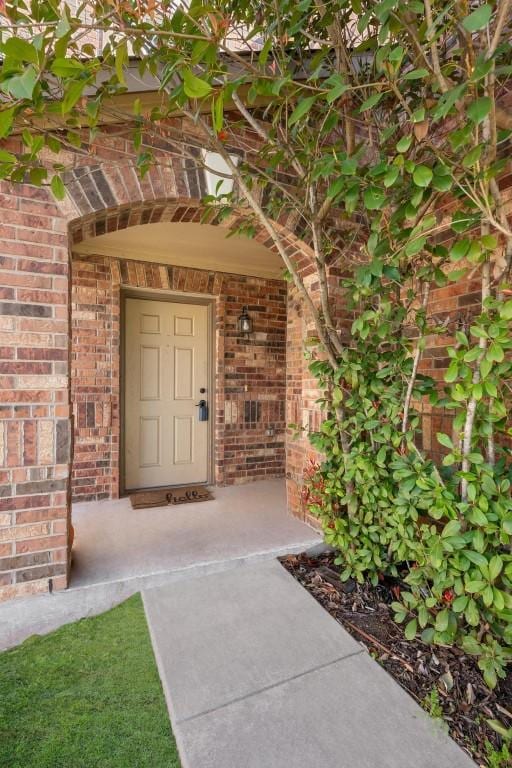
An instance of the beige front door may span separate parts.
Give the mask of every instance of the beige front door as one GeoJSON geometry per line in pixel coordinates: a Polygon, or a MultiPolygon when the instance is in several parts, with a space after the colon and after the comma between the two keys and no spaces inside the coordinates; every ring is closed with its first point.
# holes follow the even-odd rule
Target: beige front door
{"type": "Polygon", "coordinates": [[[124,344],[125,360],[125,406],[124,410],[125,488],[131,489],[206,482],[208,478],[208,422],[199,420],[198,402],[202,399],[208,400],[208,375],[207,306],[128,298],[126,303],[124,344]]]}

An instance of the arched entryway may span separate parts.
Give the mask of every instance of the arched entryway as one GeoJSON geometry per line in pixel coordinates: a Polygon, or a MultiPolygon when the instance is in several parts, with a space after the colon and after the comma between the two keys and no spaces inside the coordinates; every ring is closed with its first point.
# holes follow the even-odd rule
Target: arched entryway
{"type": "MultiPolygon", "coordinates": [[[[225,236],[237,223],[236,216],[222,226],[215,224],[215,211],[205,211],[198,201],[190,200],[188,206],[177,200],[113,210],[70,224],[73,237],[71,271],[71,395],[74,417],[72,488],[77,531],[73,584],[90,583],[94,561],[94,578],[123,577],[136,568],[138,557],[130,563],[128,553],[144,552],[144,568],[154,571],[173,566],[176,561],[176,541],[183,540],[178,560],[200,558],[193,548],[199,542],[206,560],[212,557],[210,542],[205,543],[206,524],[213,540],[222,529],[224,540],[240,557],[282,543],[293,521],[286,522],[285,476],[286,472],[287,326],[288,287],[279,255],[268,248],[269,243],[264,231],[254,240],[225,236]],[[202,523],[199,518],[205,510],[193,510],[195,518],[173,516],[172,521],[150,511],[133,518],[127,498],[111,504],[130,485],[127,467],[130,445],[127,441],[130,414],[122,405],[129,374],[123,375],[123,355],[132,343],[125,326],[129,302],[142,303],[145,318],[165,301],[182,311],[183,302],[210,302],[212,335],[211,360],[214,386],[210,403],[212,471],[209,476],[223,507],[211,507],[202,523]],[[252,331],[246,335],[239,330],[238,319],[245,306],[252,322],[252,331]],[[251,482],[256,484],[246,492],[218,490],[225,486],[241,486],[251,482]],[[115,541],[111,526],[124,528],[124,534],[115,541]],[[142,526],[148,523],[158,540],[142,526]],[[225,520],[230,518],[228,537],[225,520]]],[[[298,254],[299,242],[290,234],[288,246],[298,254]]],[[[189,482],[178,475],[173,482],[189,482]]]]}
{"type": "MultiPolygon", "coordinates": [[[[169,308],[198,305],[208,311],[207,343],[208,383],[197,382],[198,389],[189,395],[201,399],[200,387],[213,390],[205,393],[209,409],[208,481],[222,486],[285,475],[286,330],[287,290],[279,257],[257,243],[239,238],[225,239],[225,230],[208,224],[186,223],[176,222],[138,224],[119,237],[112,231],[74,245],[72,257],[71,313],[71,396],[74,413],[73,499],[80,501],[117,497],[119,492],[134,485],[124,473],[128,424],[131,414],[121,407],[131,371],[123,371],[123,353],[129,342],[126,331],[127,307],[139,299],[139,307],[152,307],[159,316],[169,308]],[[237,320],[246,306],[253,326],[250,334],[240,333],[237,320]],[[171,306],[154,305],[156,300],[171,302],[171,306]],[[171,245],[178,238],[178,248],[171,245]]],[[[150,359],[161,356],[155,345],[159,335],[144,336],[150,359]]],[[[182,464],[183,475],[174,473],[173,482],[189,482],[189,465],[182,464]]],[[[205,481],[202,472],[196,479],[205,481]]]]}
{"type": "MultiPolygon", "coordinates": [[[[2,499],[1,521],[3,526],[2,557],[7,558],[0,582],[0,599],[64,588],[68,583],[71,470],[73,440],[70,389],[71,340],[70,309],[72,250],[86,239],[138,225],[157,222],[200,223],[205,213],[199,201],[206,190],[201,172],[187,166],[183,158],[166,156],[166,164],[153,167],[142,181],[129,161],[127,146],[120,147],[120,139],[112,138],[97,148],[98,164],[90,164],[91,158],[78,153],[65,162],[76,165],[66,178],[67,198],[60,203],[54,200],[49,189],[1,182],[0,211],[10,227],[5,232],[0,251],[6,307],[2,317],[4,373],[3,404],[0,440],[3,452],[2,499]],[[122,149],[122,165],[115,156],[122,149]]],[[[307,247],[292,234],[293,222],[284,220],[275,223],[290,256],[306,270],[310,255],[307,247]]],[[[302,372],[288,370],[286,403],[285,424],[300,410],[302,372]]],[[[211,212],[208,224],[228,230],[236,225],[239,215],[220,221],[211,212]]],[[[255,241],[271,251],[274,247],[263,227],[256,232],[255,241]]],[[[149,267],[140,263],[126,269],[147,274],[141,280],[146,282],[149,267]]]]}

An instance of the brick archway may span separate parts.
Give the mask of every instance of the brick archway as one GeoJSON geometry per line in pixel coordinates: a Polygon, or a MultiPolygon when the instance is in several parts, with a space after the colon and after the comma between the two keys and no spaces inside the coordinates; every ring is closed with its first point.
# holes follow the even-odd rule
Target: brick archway
{"type": "MultiPolygon", "coordinates": [[[[229,232],[237,228],[244,220],[244,213],[242,209],[227,218],[222,218],[211,208],[206,208],[198,198],[169,198],[165,199],[136,200],[119,204],[110,208],[101,208],[79,218],[70,220],[69,225],[70,248],[89,238],[139,225],[155,223],[202,223],[221,227],[229,232]]],[[[295,235],[292,229],[293,221],[292,217],[283,217],[283,221],[274,221],[273,225],[280,235],[288,255],[297,265],[304,275],[309,271],[312,257],[311,249],[295,235]]],[[[254,239],[269,250],[279,253],[275,243],[262,225],[257,230],[254,239]]]]}
{"type": "MultiPolygon", "coordinates": [[[[287,287],[283,280],[229,273],[217,270],[162,264],[148,256],[143,262],[102,254],[100,247],[94,252],[94,237],[91,242],[92,254],[73,253],[71,289],[71,396],[74,418],[74,457],[72,473],[73,501],[96,501],[107,498],[117,498],[122,482],[122,356],[122,297],[124,292],[142,288],[146,298],[149,290],[184,297],[188,295],[208,297],[212,308],[214,346],[211,357],[215,387],[211,400],[213,481],[219,486],[283,476],[285,467],[286,335],[287,287]],[[237,333],[237,320],[243,306],[250,306],[255,331],[248,339],[237,333]]],[[[182,223],[198,221],[202,211],[198,205],[173,205],[158,206],[158,222],[166,217],[182,223]]],[[[143,212],[156,210],[147,206],[130,217],[130,221],[146,225],[149,254],[152,220],[143,212]]],[[[115,214],[116,220],[126,221],[122,211],[115,214]]],[[[101,223],[98,232],[104,233],[101,223]]],[[[89,225],[85,230],[89,238],[89,225]]]]}
{"type": "MultiPolygon", "coordinates": [[[[0,183],[0,211],[3,221],[0,260],[3,280],[0,311],[0,326],[3,333],[0,362],[4,376],[0,399],[0,600],[67,587],[68,573],[70,504],[71,429],[69,324],[70,254],[74,245],[86,238],[143,223],[200,221],[205,213],[199,198],[207,191],[201,174],[181,156],[172,157],[166,167],[153,167],[141,181],[133,165],[116,165],[111,159],[118,151],[128,155],[128,142],[114,138],[103,140],[96,153],[102,162],[90,166],[90,158],[79,154],[65,159],[76,164],[66,177],[67,199],[56,202],[48,188],[37,188],[24,184],[0,183]]],[[[308,247],[293,233],[293,222],[285,218],[274,223],[292,259],[307,273],[311,255],[308,247]]],[[[207,223],[230,229],[235,226],[243,212],[220,222],[213,213],[207,223]]],[[[289,375],[288,390],[292,398],[301,398],[296,385],[299,374],[289,375]]],[[[256,240],[269,249],[275,248],[263,227],[256,234],[256,240]]]]}

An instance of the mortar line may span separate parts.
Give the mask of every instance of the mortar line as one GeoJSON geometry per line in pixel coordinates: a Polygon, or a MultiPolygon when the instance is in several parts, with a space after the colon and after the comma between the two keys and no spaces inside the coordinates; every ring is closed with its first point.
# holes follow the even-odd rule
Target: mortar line
{"type": "Polygon", "coordinates": [[[182,719],[176,719],[176,725],[181,725],[221,710],[235,704],[246,700],[258,695],[279,687],[287,683],[292,682],[305,676],[316,672],[338,663],[360,655],[365,653],[365,649],[361,649],[301,672],[272,684],[268,685],[244,695],[233,699],[218,706],[210,708],[201,712],[182,719]]]}

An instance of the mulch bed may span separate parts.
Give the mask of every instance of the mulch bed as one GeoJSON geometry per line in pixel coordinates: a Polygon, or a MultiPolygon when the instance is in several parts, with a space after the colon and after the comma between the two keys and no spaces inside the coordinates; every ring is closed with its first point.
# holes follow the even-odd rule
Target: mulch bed
{"type": "Polygon", "coordinates": [[[368,583],[360,585],[350,581],[342,585],[339,576],[340,568],[334,564],[334,554],[325,553],[313,559],[305,554],[281,557],[281,563],[351,635],[366,646],[371,654],[417,702],[430,712],[432,698],[438,701],[452,738],[470,753],[477,764],[486,766],[486,741],[499,750],[502,740],[487,723],[487,719],[496,719],[508,727],[512,727],[512,671],[493,692],[486,687],[475,661],[458,648],[426,645],[419,640],[409,641],[405,639],[402,626],[395,623],[389,604],[398,598],[399,583],[386,579],[375,587],[368,583]]]}

